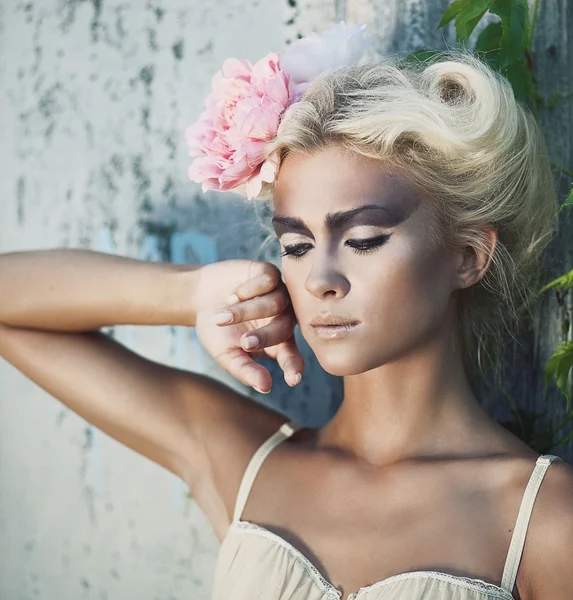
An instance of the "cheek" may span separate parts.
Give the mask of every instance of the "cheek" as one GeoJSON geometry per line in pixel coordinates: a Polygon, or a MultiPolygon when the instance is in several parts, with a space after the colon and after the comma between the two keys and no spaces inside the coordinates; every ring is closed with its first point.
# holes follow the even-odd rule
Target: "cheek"
{"type": "Polygon", "coordinates": [[[283,263],[282,270],[282,274],[290,299],[293,311],[298,322],[303,324],[308,320],[315,316],[316,311],[321,308],[319,302],[317,307],[317,299],[312,296],[306,288],[305,284],[310,266],[310,262],[305,266],[304,261],[298,262],[287,258],[283,263]]]}
{"type": "Polygon", "coordinates": [[[394,328],[409,327],[413,322],[432,321],[442,316],[447,309],[450,290],[448,266],[444,256],[433,249],[420,247],[409,244],[396,245],[385,253],[383,249],[377,262],[369,260],[370,268],[368,273],[361,267],[358,273],[364,287],[363,296],[367,301],[364,314],[375,314],[387,324],[392,324],[394,328]]]}
{"type": "Polygon", "coordinates": [[[287,264],[283,263],[282,269],[282,275],[294,309],[296,314],[297,307],[304,291],[304,282],[303,273],[300,268],[300,266],[287,264]]]}

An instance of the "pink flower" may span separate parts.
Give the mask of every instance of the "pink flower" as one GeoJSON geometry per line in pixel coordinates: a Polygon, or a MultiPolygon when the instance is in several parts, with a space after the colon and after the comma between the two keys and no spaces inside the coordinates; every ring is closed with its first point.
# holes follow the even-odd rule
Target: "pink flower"
{"type": "Polygon", "coordinates": [[[253,66],[248,60],[226,59],[222,69],[212,79],[212,91],[205,100],[205,108],[198,121],[187,129],[186,135],[190,156],[195,157],[189,169],[189,179],[202,184],[202,190],[228,191],[245,183],[248,199],[254,198],[260,193],[263,182],[272,182],[276,171],[276,160],[265,155],[265,148],[276,134],[282,113],[295,99],[294,87],[289,74],[281,69],[278,53],[270,53],[253,66]]]}

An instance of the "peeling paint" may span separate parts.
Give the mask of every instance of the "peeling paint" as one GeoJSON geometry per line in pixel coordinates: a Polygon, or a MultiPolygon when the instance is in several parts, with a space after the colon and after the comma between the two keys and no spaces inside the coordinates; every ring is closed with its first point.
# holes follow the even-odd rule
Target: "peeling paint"
{"type": "Polygon", "coordinates": [[[204,46],[197,50],[197,55],[201,56],[211,52],[213,49],[213,42],[209,40],[204,46]]]}
{"type": "Polygon", "coordinates": [[[159,49],[159,47],[157,43],[157,32],[156,30],[152,28],[148,28],[147,30],[148,40],[148,46],[153,52],[157,52],[159,49]]]}
{"type": "Polygon", "coordinates": [[[147,91],[150,91],[150,87],[153,81],[155,70],[154,65],[149,65],[142,68],[140,72],[139,76],[146,86],[147,91]]]}
{"type": "Polygon", "coordinates": [[[99,32],[101,23],[100,23],[102,8],[102,4],[103,0],[91,0],[94,12],[92,22],[91,20],[90,28],[92,36],[92,40],[94,43],[98,41],[99,32]]]}
{"type": "Polygon", "coordinates": [[[148,107],[142,107],[141,112],[141,123],[144,129],[148,134],[150,130],[149,117],[149,115],[150,111],[148,107]]]}
{"type": "Polygon", "coordinates": [[[25,180],[23,176],[20,176],[17,181],[16,197],[17,201],[17,220],[19,225],[22,225],[24,223],[25,215],[24,201],[25,193],[25,180]]]}
{"type": "Polygon", "coordinates": [[[142,197],[142,210],[149,210],[151,207],[151,197],[146,193],[151,185],[151,178],[148,172],[143,168],[143,155],[135,155],[132,160],[131,166],[132,174],[135,180],[136,192],[138,195],[142,197]]]}
{"type": "Polygon", "coordinates": [[[180,38],[176,43],[172,45],[172,49],[175,59],[179,61],[183,59],[184,47],[184,41],[180,38]]]}
{"type": "Polygon", "coordinates": [[[154,7],[153,10],[156,18],[159,23],[162,21],[166,11],[159,7],[154,7]]]}

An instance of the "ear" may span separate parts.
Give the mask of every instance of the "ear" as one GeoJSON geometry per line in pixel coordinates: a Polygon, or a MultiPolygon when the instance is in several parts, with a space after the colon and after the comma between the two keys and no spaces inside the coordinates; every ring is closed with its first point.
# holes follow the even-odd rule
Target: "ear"
{"type": "Polygon", "coordinates": [[[497,231],[491,225],[486,225],[481,228],[480,240],[474,244],[465,246],[463,250],[456,252],[455,288],[468,288],[476,284],[485,274],[491,263],[498,239],[497,231]]]}

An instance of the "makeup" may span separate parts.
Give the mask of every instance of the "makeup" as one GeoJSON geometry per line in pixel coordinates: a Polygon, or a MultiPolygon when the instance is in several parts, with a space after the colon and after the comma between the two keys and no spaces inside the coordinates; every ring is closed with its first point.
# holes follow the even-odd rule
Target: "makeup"
{"type": "Polygon", "coordinates": [[[311,325],[312,330],[318,339],[329,340],[335,340],[344,339],[349,337],[356,332],[360,324],[358,323],[351,323],[353,324],[333,325],[311,325]]]}

